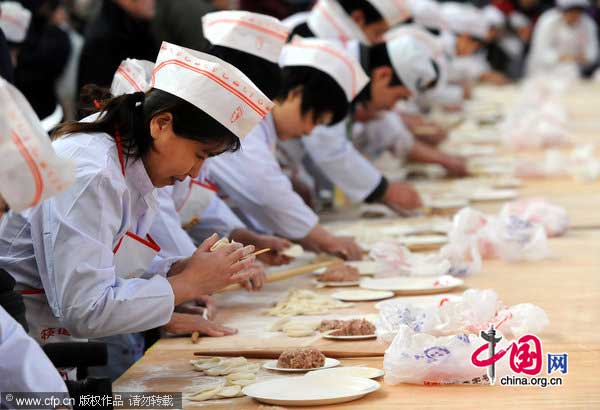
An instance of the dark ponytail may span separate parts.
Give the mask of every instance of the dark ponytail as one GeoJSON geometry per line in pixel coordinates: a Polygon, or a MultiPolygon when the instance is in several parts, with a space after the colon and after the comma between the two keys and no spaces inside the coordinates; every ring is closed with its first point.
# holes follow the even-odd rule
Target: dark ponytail
{"type": "Polygon", "coordinates": [[[146,93],[140,92],[113,97],[104,89],[94,86],[86,86],[82,95],[81,100],[82,112],[89,114],[96,112],[100,113],[99,117],[92,122],[67,122],[59,125],[52,134],[53,140],[74,133],[106,133],[114,137],[115,132],[119,132],[121,136],[123,151],[126,156],[136,159],[143,157],[152,149],[153,141],[149,131],[150,120],[157,115],[166,112],[172,113],[173,121],[173,131],[177,136],[220,147],[224,151],[237,151],[240,147],[240,142],[236,135],[206,113],[195,106],[180,98],[167,92],[157,89],[152,89],[146,93]]]}

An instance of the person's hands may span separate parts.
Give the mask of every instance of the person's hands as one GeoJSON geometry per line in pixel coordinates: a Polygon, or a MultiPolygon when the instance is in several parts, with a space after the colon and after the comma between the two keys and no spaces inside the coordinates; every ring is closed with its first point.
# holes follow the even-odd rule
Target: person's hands
{"type": "Polygon", "coordinates": [[[194,314],[203,316],[206,311],[206,318],[209,320],[213,320],[216,315],[217,308],[213,297],[208,295],[204,295],[193,301],[188,302],[175,307],[175,312],[182,313],[194,314]]]}
{"type": "Polygon", "coordinates": [[[503,74],[499,72],[493,71],[489,71],[482,74],[480,78],[481,81],[484,82],[499,86],[506,85],[511,83],[511,81],[508,77],[503,74]]]}
{"type": "Polygon", "coordinates": [[[330,254],[340,257],[345,260],[360,260],[363,258],[364,250],[358,245],[353,237],[343,236],[333,236],[321,246],[321,250],[330,254]]]}
{"type": "Polygon", "coordinates": [[[422,202],[418,193],[411,184],[401,181],[397,181],[389,184],[383,198],[384,203],[393,210],[400,213],[404,211],[416,209],[422,206],[422,202]]]}
{"type": "Polygon", "coordinates": [[[266,282],[266,275],[264,267],[265,266],[258,262],[253,264],[249,269],[252,273],[250,278],[244,282],[240,282],[240,285],[244,288],[249,291],[256,291],[261,290],[266,282]]]}
{"type": "Polygon", "coordinates": [[[232,335],[237,333],[237,329],[229,328],[205,319],[200,315],[195,314],[175,313],[172,316],[170,321],[165,325],[164,329],[169,333],[177,335],[181,335],[190,334],[197,331],[202,335],[217,337],[232,335]]]}
{"type": "Polygon", "coordinates": [[[240,244],[236,243],[222,246],[213,252],[209,249],[218,241],[218,236],[215,234],[201,244],[191,257],[181,263],[177,269],[182,271],[168,278],[174,290],[176,305],[199,297],[203,295],[210,294],[232,284],[245,282],[256,274],[255,270],[252,266],[255,260],[255,256],[250,256],[242,260],[243,257],[253,252],[255,248],[251,245],[244,247],[240,244]]]}
{"type": "Polygon", "coordinates": [[[560,60],[564,62],[574,62],[580,64],[584,62],[585,61],[585,57],[580,53],[576,54],[570,54],[564,55],[560,57],[560,60]]]}
{"type": "Polygon", "coordinates": [[[286,239],[269,235],[257,235],[255,244],[258,249],[270,248],[272,250],[257,256],[260,261],[269,265],[274,265],[274,266],[286,264],[291,262],[293,258],[280,254],[286,249],[292,246],[292,242],[286,239]]]}
{"type": "Polygon", "coordinates": [[[457,177],[463,177],[468,175],[467,165],[465,159],[457,156],[448,155],[440,164],[445,168],[449,175],[457,177]]]}
{"type": "Polygon", "coordinates": [[[447,131],[443,128],[437,124],[433,122],[428,122],[428,123],[418,126],[411,130],[416,137],[420,140],[428,144],[433,145],[438,145],[447,138],[447,131]]]}

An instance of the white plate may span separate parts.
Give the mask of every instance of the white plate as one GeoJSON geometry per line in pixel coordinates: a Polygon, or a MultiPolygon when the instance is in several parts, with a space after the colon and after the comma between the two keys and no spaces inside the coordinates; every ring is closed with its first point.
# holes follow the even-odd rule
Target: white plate
{"type": "Polygon", "coordinates": [[[385,290],[348,290],[346,291],[340,291],[332,294],[331,297],[342,301],[372,301],[385,299],[394,296],[394,292],[389,291],[385,290]]]}
{"type": "Polygon", "coordinates": [[[448,237],[444,235],[422,235],[420,236],[416,236],[400,237],[396,239],[399,243],[407,247],[411,250],[417,251],[420,250],[429,250],[438,248],[444,245],[448,242],[448,237]]]}
{"type": "Polygon", "coordinates": [[[308,377],[286,378],[279,378],[252,384],[243,388],[242,392],[246,395],[264,403],[286,406],[314,406],[348,402],[362,397],[379,389],[381,384],[371,379],[359,377],[322,377],[313,375],[308,377]]]}
{"type": "Polygon", "coordinates": [[[418,233],[416,229],[410,226],[406,225],[390,225],[388,226],[382,226],[375,228],[379,234],[386,236],[405,236],[413,234],[418,233]]]}
{"type": "Polygon", "coordinates": [[[313,282],[319,287],[347,287],[358,286],[360,283],[360,281],[354,281],[334,282],[323,282],[316,280],[313,282]]]}
{"type": "Polygon", "coordinates": [[[340,367],[320,370],[312,371],[306,374],[305,377],[317,376],[342,377],[360,377],[364,378],[375,379],[381,377],[385,374],[384,370],[376,368],[369,367],[353,366],[344,367],[340,367]]]}
{"type": "Polygon", "coordinates": [[[263,364],[263,368],[270,370],[274,370],[284,372],[306,372],[315,370],[324,369],[335,367],[339,365],[340,363],[338,360],[330,358],[326,358],[323,366],[319,368],[303,369],[297,369],[281,368],[277,367],[277,360],[270,360],[263,364]]]}
{"type": "Polygon", "coordinates": [[[486,190],[476,191],[470,194],[470,199],[473,201],[494,201],[515,199],[518,195],[515,190],[503,189],[498,189],[496,190],[486,190]]]}
{"type": "Polygon", "coordinates": [[[492,179],[491,181],[491,185],[493,188],[500,189],[505,189],[518,188],[522,187],[523,183],[524,182],[520,179],[516,178],[505,177],[507,178],[502,178],[492,179]]]}
{"type": "Polygon", "coordinates": [[[347,262],[345,263],[357,269],[361,275],[373,275],[378,273],[384,268],[381,263],[374,261],[365,260],[367,261],[359,261],[347,262]]]}
{"type": "Polygon", "coordinates": [[[461,198],[440,198],[438,199],[433,199],[426,201],[425,206],[430,208],[437,209],[449,209],[460,208],[465,207],[469,205],[469,201],[465,199],[461,198]]]}
{"type": "Polygon", "coordinates": [[[367,278],[362,280],[360,286],[365,289],[386,291],[391,291],[397,294],[427,294],[444,292],[463,285],[464,280],[448,275],[434,277],[399,277],[375,279],[367,278]]]}
{"type": "Polygon", "coordinates": [[[363,340],[375,338],[378,336],[376,334],[366,335],[339,336],[334,335],[330,334],[336,330],[337,329],[333,329],[324,333],[321,333],[321,337],[326,339],[341,340],[363,340]]]}
{"type": "Polygon", "coordinates": [[[477,145],[469,145],[465,146],[458,147],[451,149],[451,152],[457,155],[465,157],[484,156],[488,156],[496,154],[497,150],[495,146],[477,145]]]}

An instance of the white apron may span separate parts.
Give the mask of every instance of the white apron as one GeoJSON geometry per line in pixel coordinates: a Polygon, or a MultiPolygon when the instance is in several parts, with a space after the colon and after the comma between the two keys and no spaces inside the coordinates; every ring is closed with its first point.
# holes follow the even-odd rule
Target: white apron
{"type": "Polygon", "coordinates": [[[218,190],[216,186],[209,182],[200,182],[190,178],[189,189],[186,197],[181,205],[177,209],[181,219],[181,223],[184,229],[189,229],[199,222],[201,215],[208,207],[218,190]]]}
{"type": "MultiPolygon", "coordinates": [[[[56,342],[83,342],[87,339],[79,339],[72,337],[70,333],[54,315],[46,297],[44,289],[26,289],[19,291],[24,297],[29,334],[41,344],[56,342]]],[[[119,277],[126,279],[141,277],[148,269],[160,248],[149,235],[143,238],[127,230],[125,235],[118,240],[113,250],[114,256],[115,271],[119,277]]],[[[108,343],[109,362],[105,369],[95,374],[97,376],[118,376],[133,364],[143,354],[144,342],[142,333],[131,333],[133,334],[115,335],[93,340],[108,343]]],[[[116,139],[123,175],[125,175],[125,169],[120,144],[120,137],[116,135],[116,139]]]]}

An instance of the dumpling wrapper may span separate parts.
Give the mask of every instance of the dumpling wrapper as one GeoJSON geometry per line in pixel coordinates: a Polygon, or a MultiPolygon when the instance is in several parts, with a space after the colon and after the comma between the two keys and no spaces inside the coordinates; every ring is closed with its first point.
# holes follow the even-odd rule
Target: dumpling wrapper
{"type": "Polygon", "coordinates": [[[300,256],[304,253],[304,250],[302,246],[297,244],[295,244],[281,252],[282,255],[292,258],[296,258],[300,256]]]}

